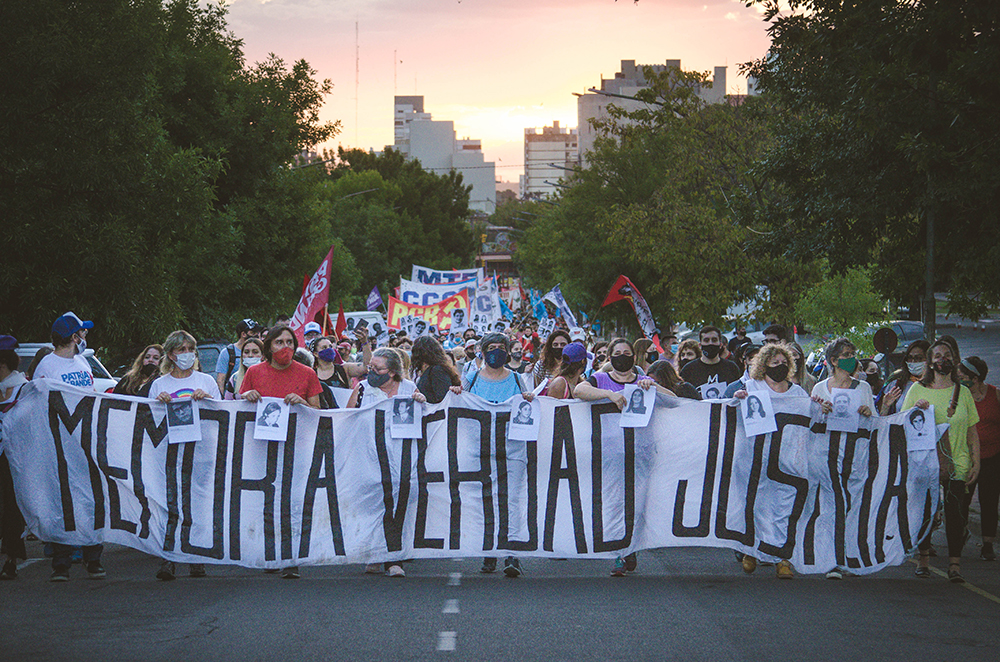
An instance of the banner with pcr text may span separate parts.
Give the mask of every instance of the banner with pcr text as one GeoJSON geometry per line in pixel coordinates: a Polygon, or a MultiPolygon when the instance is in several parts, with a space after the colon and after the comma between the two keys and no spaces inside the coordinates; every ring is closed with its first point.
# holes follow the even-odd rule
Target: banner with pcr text
{"type": "Polygon", "coordinates": [[[818,573],[839,565],[861,575],[904,562],[927,530],[938,502],[938,468],[935,450],[908,452],[903,425],[906,413],[875,419],[856,433],[827,432],[808,398],[774,397],[777,432],[746,438],[738,408],[722,402],[698,402],[659,395],[648,426],[623,429],[616,405],[540,398],[541,416],[537,442],[509,440],[510,404],[490,404],[474,396],[449,394],[440,405],[424,405],[420,439],[394,439],[391,401],[353,410],[317,410],[293,404],[283,442],[254,439],[255,406],[243,401],[200,401],[201,441],[170,444],[165,404],[147,399],[99,394],[44,379],[29,383],[3,424],[17,499],[30,530],[43,540],[74,545],[115,542],[179,562],[207,562],[259,567],[512,554],[558,558],[611,558],[647,548],[690,546],[730,548],[765,560],[790,559],[799,573],[818,573]]]}

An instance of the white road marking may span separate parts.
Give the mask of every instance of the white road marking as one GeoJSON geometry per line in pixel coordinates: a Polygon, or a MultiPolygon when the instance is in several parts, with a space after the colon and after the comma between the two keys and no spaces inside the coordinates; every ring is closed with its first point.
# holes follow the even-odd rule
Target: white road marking
{"type": "Polygon", "coordinates": [[[46,561],[46,558],[35,558],[33,559],[28,559],[22,562],[16,567],[20,570],[34,563],[46,561]]]}
{"type": "Polygon", "coordinates": [[[448,586],[459,586],[461,578],[461,573],[454,572],[456,573],[449,573],[449,577],[448,586]]]}
{"type": "Polygon", "coordinates": [[[443,614],[456,614],[460,613],[459,608],[459,601],[456,599],[449,599],[445,601],[442,611],[443,614]]]}
{"type": "Polygon", "coordinates": [[[438,633],[437,651],[454,651],[456,647],[457,637],[457,633],[453,631],[442,631],[438,633]]]}

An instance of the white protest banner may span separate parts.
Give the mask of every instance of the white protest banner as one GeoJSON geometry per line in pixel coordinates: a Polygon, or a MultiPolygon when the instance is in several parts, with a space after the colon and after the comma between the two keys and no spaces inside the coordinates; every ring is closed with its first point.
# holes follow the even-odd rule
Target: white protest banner
{"type": "Polygon", "coordinates": [[[416,265],[412,265],[411,270],[411,280],[429,284],[455,283],[457,282],[471,280],[481,281],[484,277],[483,269],[479,268],[460,270],[436,270],[416,265]]]}
{"type": "Polygon", "coordinates": [[[473,299],[478,283],[475,279],[459,281],[453,283],[431,284],[405,279],[400,279],[399,295],[397,298],[408,304],[423,306],[434,304],[464,291],[468,291],[469,299],[473,299]]]}
{"type": "Polygon", "coordinates": [[[508,554],[557,558],[610,558],[649,548],[687,546],[730,548],[764,560],[789,559],[800,573],[820,573],[839,565],[861,575],[903,562],[928,530],[939,499],[936,451],[908,452],[903,422],[909,412],[872,420],[871,428],[845,435],[811,422],[808,397],[773,399],[778,428],[776,433],[747,438],[737,406],[682,400],[658,394],[650,423],[645,428],[621,428],[618,407],[607,401],[588,403],[542,397],[538,440],[529,443],[506,438],[511,404],[491,404],[473,395],[449,393],[440,405],[424,405],[421,439],[391,439],[391,400],[351,410],[318,410],[292,404],[284,443],[254,440],[255,406],[244,401],[200,401],[202,441],[188,444],[166,444],[166,406],[156,401],[100,394],[48,380],[31,381],[4,419],[5,442],[18,501],[30,531],[47,541],[76,545],[119,543],[174,561],[236,564],[249,567],[380,562],[413,558],[481,557],[508,554]]]}

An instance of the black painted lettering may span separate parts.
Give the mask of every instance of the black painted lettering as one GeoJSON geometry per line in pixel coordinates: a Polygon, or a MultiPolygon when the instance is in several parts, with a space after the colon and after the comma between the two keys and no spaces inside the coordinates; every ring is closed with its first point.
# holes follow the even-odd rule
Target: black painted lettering
{"type": "MultiPolygon", "coordinates": [[[[547,498],[543,537],[543,550],[553,551],[555,522],[560,480],[566,480],[570,498],[570,504],[577,552],[581,554],[587,553],[587,545],[583,523],[582,504],[577,465],[574,435],[570,413],[568,406],[555,407],[553,426],[552,452],[547,492],[547,498]],[[564,467],[563,463],[564,454],[566,460],[564,467]]],[[[590,410],[599,429],[599,419],[602,413],[607,413],[618,410],[614,404],[593,405],[590,410]]],[[[601,442],[599,434],[596,441],[591,442],[598,447],[601,442]]]]}
{"type": "Polygon", "coordinates": [[[325,489],[330,519],[330,532],[333,540],[335,555],[346,556],[339,510],[334,453],[335,446],[332,417],[320,417],[318,424],[312,461],[303,502],[302,529],[299,550],[299,558],[309,557],[316,494],[319,489],[325,489]]]}
{"type": "Polygon", "coordinates": [[[108,497],[110,516],[110,529],[122,530],[135,534],[138,528],[138,524],[121,517],[121,499],[117,482],[128,480],[129,473],[127,469],[110,465],[108,458],[108,427],[110,410],[129,411],[134,403],[130,401],[108,398],[101,398],[98,413],[96,451],[98,466],[107,478],[108,497]]]}
{"type": "Polygon", "coordinates": [[[448,410],[448,437],[449,484],[451,500],[450,537],[449,549],[460,549],[461,531],[461,505],[460,486],[462,482],[479,482],[482,486],[483,515],[484,519],[483,550],[488,552],[494,548],[494,534],[495,524],[492,498],[491,459],[491,412],[462,408],[453,408],[448,410]],[[480,427],[479,444],[480,469],[473,471],[461,471],[458,466],[458,425],[461,420],[477,421],[480,427]]]}

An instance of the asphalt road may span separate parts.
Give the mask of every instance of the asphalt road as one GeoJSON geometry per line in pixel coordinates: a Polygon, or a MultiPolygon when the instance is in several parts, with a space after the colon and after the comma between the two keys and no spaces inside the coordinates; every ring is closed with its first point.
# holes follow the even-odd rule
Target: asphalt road
{"type": "MultiPolygon", "coordinates": [[[[105,551],[106,580],[88,580],[81,566],[74,566],[70,583],[50,584],[48,562],[28,562],[15,581],[0,583],[0,660],[443,660],[800,660],[855,659],[996,660],[1000,636],[1000,564],[967,558],[963,570],[970,584],[953,586],[939,574],[930,579],[916,579],[911,562],[869,577],[849,577],[838,583],[816,575],[776,580],[773,568],[760,567],[754,575],[745,575],[728,550],[676,549],[641,552],[637,572],[625,578],[611,578],[609,562],[524,559],[525,577],[516,579],[480,574],[476,559],[409,562],[404,580],[363,574],[361,566],[303,568],[301,580],[286,580],[251,569],[210,566],[208,578],[190,579],[182,566],[177,580],[166,584],[153,579],[158,561],[128,548],[112,547],[105,551]]],[[[30,542],[29,556],[41,557],[41,545],[30,542]]],[[[978,555],[977,535],[965,555],[978,555]]],[[[935,559],[938,569],[946,569],[943,559],[935,559]]]]}

